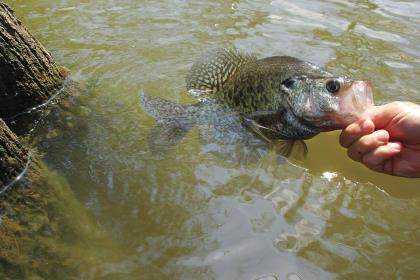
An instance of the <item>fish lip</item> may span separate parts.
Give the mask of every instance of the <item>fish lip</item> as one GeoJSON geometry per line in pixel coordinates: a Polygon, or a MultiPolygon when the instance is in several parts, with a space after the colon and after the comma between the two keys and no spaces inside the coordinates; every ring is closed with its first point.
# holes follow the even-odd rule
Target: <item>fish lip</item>
{"type": "Polygon", "coordinates": [[[371,81],[355,80],[340,94],[339,109],[332,118],[335,118],[338,123],[344,127],[360,119],[366,118],[366,112],[370,107],[374,106],[373,87],[371,81]]]}

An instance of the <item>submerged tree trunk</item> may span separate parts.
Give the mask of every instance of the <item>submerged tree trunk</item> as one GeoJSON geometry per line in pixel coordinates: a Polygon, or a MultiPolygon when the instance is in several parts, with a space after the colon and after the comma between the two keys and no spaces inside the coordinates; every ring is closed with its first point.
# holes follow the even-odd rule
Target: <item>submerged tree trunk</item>
{"type": "Polygon", "coordinates": [[[66,74],[54,61],[52,57],[44,47],[29,33],[20,20],[15,17],[11,8],[0,0],[0,193],[4,187],[20,174],[28,161],[28,151],[19,143],[18,139],[7,126],[8,125],[15,131],[23,132],[19,127],[29,126],[31,118],[13,118],[17,115],[43,103],[56,93],[63,85],[66,74]]]}
{"type": "MultiPolygon", "coordinates": [[[[1,119],[0,122],[0,279],[80,279],[80,271],[95,266],[99,248],[108,248],[112,242],[98,227],[75,197],[70,187],[63,178],[52,172],[39,160],[36,154],[29,155],[28,150],[20,144],[17,138],[1,119]],[[24,174],[21,179],[15,179],[24,174]]],[[[111,254],[104,249],[103,255],[111,254]]],[[[115,253],[115,247],[111,247],[111,252],[115,253]]]]}
{"type": "Polygon", "coordinates": [[[4,188],[12,183],[14,179],[18,177],[19,175],[25,168],[29,159],[29,154],[27,150],[21,144],[18,139],[14,134],[6,125],[0,118],[0,193],[4,191],[4,188]]]}
{"type": "Polygon", "coordinates": [[[15,17],[12,9],[0,1],[0,118],[3,118],[9,124],[8,120],[19,114],[45,102],[61,88],[67,74],[65,70],[57,65],[47,50],[29,33],[20,20],[15,17]]]}
{"type": "Polygon", "coordinates": [[[91,262],[94,258],[90,251],[95,252],[92,248],[101,248],[101,245],[94,245],[97,239],[100,244],[108,244],[109,240],[101,241],[105,238],[79,204],[65,181],[57,175],[48,170],[36,154],[30,155],[29,150],[22,145],[14,133],[23,131],[19,128],[28,125],[32,119],[32,114],[23,113],[49,100],[62,90],[67,73],[54,62],[51,56],[41,44],[34,38],[14,15],[12,10],[0,0],[0,279],[54,279],[67,278],[77,278],[81,267],[91,262]],[[74,247],[85,249],[81,256],[79,249],[73,250],[74,247]]]}

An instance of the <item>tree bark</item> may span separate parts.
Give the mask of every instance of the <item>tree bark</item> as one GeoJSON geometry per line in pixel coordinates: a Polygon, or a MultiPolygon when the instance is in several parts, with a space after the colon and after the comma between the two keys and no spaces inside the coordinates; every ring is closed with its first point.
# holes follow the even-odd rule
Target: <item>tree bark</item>
{"type": "Polygon", "coordinates": [[[80,279],[80,270],[95,266],[98,248],[104,248],[103,244],[113,244],[111,240],[100,230],[76,198],[67,182],[57,174],[50,171],[38,158],[36,154],[32,154],[31,159],[27,149],[19,143],[17,138],[1,119],[0,122],[0,279],[80,279]],[[15,179],[25,170],[23,178],[15,179]]]}
{"type": "Polygon", "coordinates": [[[15,17],[12,9],[4,3],[0,1],[0,118],[2,118],[8,123],[9,119],[18,114],[26,111],[45,102],[61,88],[67,74],[65,70],[57,65],[48,51],[29,33],[20,20],[15,17]]]}
{"type": "Polygon", "coordinates": [[[34,38],[14,15],[12,10],[0,0],[0,279],[12,279],[77,278],[79,268],[95,258],[87,252],[95,252],[101,245],[93,245],[96,238],[100,244],[108,244],[109,240],[102,241],[104,237],[76,199],[65,181],[57,175],[48,170],[36,154],[30,155],[29,150],[22,145],[15,133],[24,131],[19,128],[29,125],[34,115],[23,113],[46,102],[63,89],[63,84],[68,73],[57,65],[44,47],[34,38]],[[83,257],[78,250],[72,251],[74,244],[79,244],[77,248],[86,248],[86,244],[96,248],[87,250],[83,257]]]}
{"type": "Polygon", "coordinates": [[[0,118],[0,192],[14,180],[24,169],[29,158],[29,154],[26,148],[22,146],[15,134],[11,131],[4,122],[0,118]]]}

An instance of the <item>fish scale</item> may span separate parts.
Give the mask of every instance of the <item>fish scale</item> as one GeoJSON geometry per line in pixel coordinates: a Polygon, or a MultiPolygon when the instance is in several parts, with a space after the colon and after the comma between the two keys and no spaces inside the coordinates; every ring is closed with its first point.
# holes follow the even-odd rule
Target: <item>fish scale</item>
{"type": "Polygon", "coordinates": [[[223,85],[240,67],[249,62],[257,60],[256,56],[241,53],[235,49],[214,49],[201,56],[193,65],[189,74],[186,78],[187,89],[202,90],[219,90],[223,85]]]}

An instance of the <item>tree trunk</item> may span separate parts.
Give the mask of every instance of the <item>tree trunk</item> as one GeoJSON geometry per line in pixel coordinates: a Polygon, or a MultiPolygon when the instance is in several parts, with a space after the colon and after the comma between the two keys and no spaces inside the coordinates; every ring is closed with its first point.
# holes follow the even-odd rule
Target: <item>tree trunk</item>
{"type": "Polygon", "coordinates": [[[17,115],[45,102],[61,88],[67,73],[55,63],[52,57],[49,53],[28,31],[23,25],[14,15],[12,9],[0,1],[0,118],[3,118],[8,124],[10,119],[17,115]]]}
{"type": "Polygon", "coordinates": [[[23,113],[44,104],[62,90],[67,72],[56,65],[51,56],[39,42],[33,38],[19,20],[15,18],[11,9],[0,0],[0,279],[56,279],[67,278],[71,279],[80,277],[79,268],[94,266],[98,248],[109,247],[110,240],[102,233],[77,200],[64,179],[48,170],[36,154],[31,154],[20,142],[14,132],[22,131],[20,127],[27,126],[31,121],[33,114],[23,113]]]}
{"type": "Polygon", "coordinates": [[[95,252],[102,245],[94,245],[97,239],[100,244],[108,244],[109,240],[101,233],[76,199],[70,188],[62,178],[48,170],[36,154],[30,155],[29,151],[20,143],[15,133],[24,131],[20,128],[29,125],[34,115],[25,113],[49,100],[62,90],[67,73],[55,64],[51,56],[39,42],[33,38],[19,20],[15,18],[11,9],[0,0],[0,279],[12,279],[77,278],[79,268],[95,259],[89,252],[95,252]],[[81,257],[79,250],[71,250],[76,245],[77,249],[91,247],[96,249],[87,249],[81,257]]]}
{"type": "Polygon", "coordinates": [[[0,193],[3,192],[5,187],[10,185],[19,175],[25,168],[29,159],[29,154],[27,150],[21,145],[17,138],[12,131],[8,128],[4,122],[0,118],[0,193]]]}
{"type": "MultiPolygon", "coordinates": [[[[112,241],[100,230],[73,194],[70,187],[63,178],[52,172],[39,160],[35,153],[30,159],[28,151],[21,145],[16,137],[1,119],[0,122],[0,279],[80,279],[80,271],[95,266],[97,257],[98,248],[108,248],[112,241]]],[[[112,247],[112,255],[116,252],[112,247]]]]}

